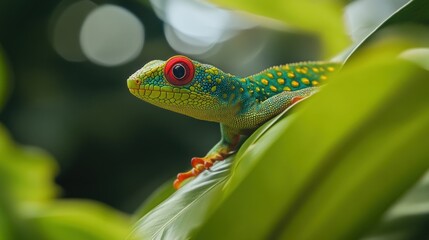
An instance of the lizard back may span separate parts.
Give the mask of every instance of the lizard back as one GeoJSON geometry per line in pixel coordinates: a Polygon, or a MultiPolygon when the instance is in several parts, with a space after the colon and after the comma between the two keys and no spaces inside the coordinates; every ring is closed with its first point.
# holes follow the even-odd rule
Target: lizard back
{"type": "Polygon", "coordinates": [[[251,76],[239,79],[251,97],[252,95],[256,102],[261,102],[273,96],[285,91],[295,91],[309,87],[317,87],[327,82],[330,74],[340,68],[340,64],[336,63],[318,62],[303,62],[299,63],[295,63],[277,66],[272,67],[251,76]]]}

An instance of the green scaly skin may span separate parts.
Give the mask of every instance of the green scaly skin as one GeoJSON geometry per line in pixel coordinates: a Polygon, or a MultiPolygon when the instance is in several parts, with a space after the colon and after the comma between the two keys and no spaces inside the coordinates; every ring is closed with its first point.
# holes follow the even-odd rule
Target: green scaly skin
{"type": "Polygon", "coordinates": [[[148,63],[126,80],[131,93],[142,100],[163,108],[199,119],[220,123],[222,136],[220,141],[211,149],[205,157],[192,159],[193,170],[179,174],[174,184],[177,189],[185,179],[196,176],[215,162],[221,160],[235,152],[241,135],[248,135],[265,122],[278,114],[299,100],[308,97],[317,92],[319,86],[326,82],[330,74],[340,68],[340,64],[328,62],[308,62],[296,63],[272,67],[252,76],[242,78],[224,72],[213,66],[188,59],[193,64],[195,71],[192,79],[189,83],[179,86],[170,83],[164,74],[166,63],[174,57],[166,61],[155,60],[148,63]]]}

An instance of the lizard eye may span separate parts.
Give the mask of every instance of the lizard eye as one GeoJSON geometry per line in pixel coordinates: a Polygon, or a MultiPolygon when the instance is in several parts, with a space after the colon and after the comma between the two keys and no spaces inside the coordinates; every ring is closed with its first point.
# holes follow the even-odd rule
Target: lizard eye
{"type": "Polygon", "coordinates": [[[193,64],[191,60],[186,57],[182,56],[175,56],[167,60],[164,70],[164,74],[169,83],[173,85],[179,86],[188,84],[193,78],[195,69],[193,64]]]}

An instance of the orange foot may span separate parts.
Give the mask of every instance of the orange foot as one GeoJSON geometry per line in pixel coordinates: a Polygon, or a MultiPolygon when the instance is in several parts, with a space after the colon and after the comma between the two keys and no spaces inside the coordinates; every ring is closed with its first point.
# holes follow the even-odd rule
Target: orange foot
{"type": "Polygon", "coordinates": [[[178,174],[176,179],[173,184],[173,185],[175,189],[179,189],[182,183],[186,180],[190,178],[198,176],[201,172],[205,170],[210,168],[216,160],[217,161],[224,160],[224,159],[219,153],[214,156],[201,158],[197,157],[192,158],[191,163],[193,167],[192,169],[186,172],[180,173],[178,174]]]}

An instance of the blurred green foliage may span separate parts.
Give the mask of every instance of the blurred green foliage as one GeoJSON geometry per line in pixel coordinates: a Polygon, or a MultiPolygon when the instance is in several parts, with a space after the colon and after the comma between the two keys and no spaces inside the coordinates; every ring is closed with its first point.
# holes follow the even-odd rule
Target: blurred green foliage
{"type": "Polygon", "coordinates": [[[44,239],[49,240],[64,239],[124,239],[128,234],[129,228],[131,223],[127,216],[99,203],[80,200],[55,200],[59,188],[54,184],[53,180],[57,167],[52,158],[47,154],[39,149],[19,146],[12,142],[3,126],[0,129],[0,226],[0,239],[44,239]]]}
{"type": "Polygon", "coordinates": [[[303,0],[291,0],[287,1],[277,0],[266,2],[254,0],[240,0],[236,1],[220,0],[213,0],[213,2],[226,6],[247,11],[281,21],[288,26],[290,26],[300,31],[307,31],[317,35],[323,41],[324,58],[332,57],[339,52],[345,49],[351,42],[345,31],[345,23],[343,20],[343,12],[346,5],[345,1],[333,0],[325,1],[303,0]]]}

